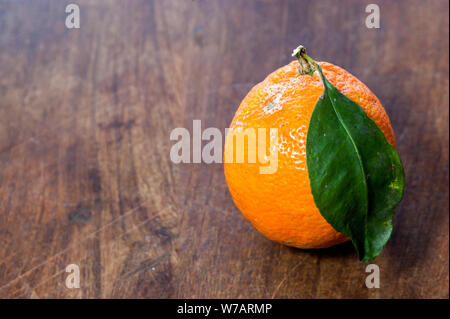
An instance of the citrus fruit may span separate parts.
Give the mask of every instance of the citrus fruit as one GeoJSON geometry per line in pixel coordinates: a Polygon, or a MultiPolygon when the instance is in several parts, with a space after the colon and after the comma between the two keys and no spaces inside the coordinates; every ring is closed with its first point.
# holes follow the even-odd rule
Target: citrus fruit
{"type": "MultiPolygon", "coordinates": [[[[248,129],[269,128],[277,129],[277,139],[273,147],[278,155],[277,169],[271,174],[260,174],[261,163],[246,161],[237,163],[226,150],[224,154],[224,170],[230,193],[238,209],[261,233],[270,239],[286,245],[301,248],[326,248],[350,239],[336,231],[322,216],[315,204],[311,191],[306,161],[306,140],[309,122],[316,103],[324,91],[324,87],[317,72],[312,75],[300,75],[299,70],[299,61],[294,61],[278,69],[260,83],[253,87],[241,103],[230,125],[225,144],[225,150],[232,149],[235,155],[237,150],[235,140],[248,129]]],[[[343,94],[358,104],[383,132],[388,142],[395,146],[395,137],[388,117],[378,98],[357,78],[342,68],[326,62],[319,62],[327,79],[343,94]]],[[[254,147],[258,148],[258,142],[254,147]]]]}

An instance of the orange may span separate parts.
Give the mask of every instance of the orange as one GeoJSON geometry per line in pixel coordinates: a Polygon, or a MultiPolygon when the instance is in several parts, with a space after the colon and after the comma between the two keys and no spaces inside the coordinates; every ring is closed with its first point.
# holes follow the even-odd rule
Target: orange
{"type": "MultiPolygon", "coordinates": [[[[325,89],[317,72],[312,76],[298,74],[299,63],[294,61],[270,74],[266,79],[252,88],[240,105],[232,121],[225,144],[225,149],[231,147],[236,154],[236,146],[229,134],[241,135],[245,129],[272,128],[278,129],[278,138],[275,144],[278,155],[278,168],[274,174],[260,174],[261,163],[249,163],[246,159],[245,163],[229,163],[234,160],[225,152],[224,170],[230,193],[238,209],[261,233],[270,239],[286,245],[301,248],[324,248],[350,240],[335,230],[321,215],[314,202],[310,187],[306,162],[306,138],[310,118],[317,101],[325,89]]],[[[357,78],[342,68],[326,62],[319,62],[325,76],[339,91],[360,105],[365,112],[380,128],[389,142],[395,147],[395,137],[388,117],[378,98],[357,78]]]]}

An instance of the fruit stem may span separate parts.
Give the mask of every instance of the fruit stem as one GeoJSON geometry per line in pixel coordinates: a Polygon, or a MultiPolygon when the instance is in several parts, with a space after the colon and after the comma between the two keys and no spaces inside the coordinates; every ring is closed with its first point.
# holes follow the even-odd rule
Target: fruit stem
{"type": "Polygon", "coordinates": [[[319,68],[316,62],[312,59],[306,54],[306,49],[301,44],[300,46],[293,50],[292,56],[294,56],[298,59],[300,66],[298,70],[301,75],[307,75],[305,74],[311,75],[319,68]]]}

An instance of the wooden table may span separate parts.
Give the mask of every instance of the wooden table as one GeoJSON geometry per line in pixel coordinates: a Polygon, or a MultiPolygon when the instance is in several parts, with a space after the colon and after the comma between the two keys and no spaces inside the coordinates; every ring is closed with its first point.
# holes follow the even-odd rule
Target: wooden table
{"type": "Polygon", "coordinates": [[[449,298],[449,63],[449,6],[447,1],[376,1],[381,11],[381,29],[367,29],[365,6],[373,1],[277,1],[262,0],[222,1],[99,1],[77,0],[81,16],[79,29],[66,29],[65,1],[0,1],[0,298],[199,298],[253,297],[280,298],[449,298]],[[367,84],[379,97],[390,116],[407,176],[406,196],[396,212],[394,236],[376,262],[381,271],[380,289],[365,288],[366,264],[359,262],[350,243],[321,251],[291,249],[263,238],[238,212],[228,192],[221,164],[174,164],[170,159],[170,132],[177,127],[192,129],[193,118],[202,120],[202,127],[226,128],[247,91],[269,73],[292,60],[291,50],[302,42],[313,57],[342,66],[367,84]],[[66,265],[79,265],[81,289],[66,288],[66,265]]]}

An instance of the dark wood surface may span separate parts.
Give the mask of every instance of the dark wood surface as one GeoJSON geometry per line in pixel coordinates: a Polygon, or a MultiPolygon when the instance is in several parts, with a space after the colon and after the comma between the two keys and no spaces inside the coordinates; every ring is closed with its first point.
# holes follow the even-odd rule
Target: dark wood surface
{"type": "Polygon", "coordinates": [[[267,0],[217,1],[76,1],[81,10],[81,28],[69,30],[64,25],[66,1],[0,1],[0,298],[98,297],[139,298],[253,297],[278,298],[448,298],[449,294],[449,161],[449,34],[448,1],[376,1],[381,10],[381,29],[365,28],[365,6],[373,1],[271,1],[267,0]],[[406,196],[396,212],[394,236],[376,262],[382,272],[380,289],[365,288],[365,264],[358,261],[350,243],[317,252],[292,249],[265,239],[239,214],[228,192],[221,164],[173,164],[169,158],[171,129],[178,127],[192,128],[192,119],[201,119],[203,127],[227,128],[240,102],[250,88],[275,69],[291,61],[290,51],[302,42],[313,57],[342,66],[367,84],[379,97],[391,118],[406,173],[406,196]],[[66,265],[74,263],[81,267],[81,288],[71,290],[65,287],[66,265]]]}

